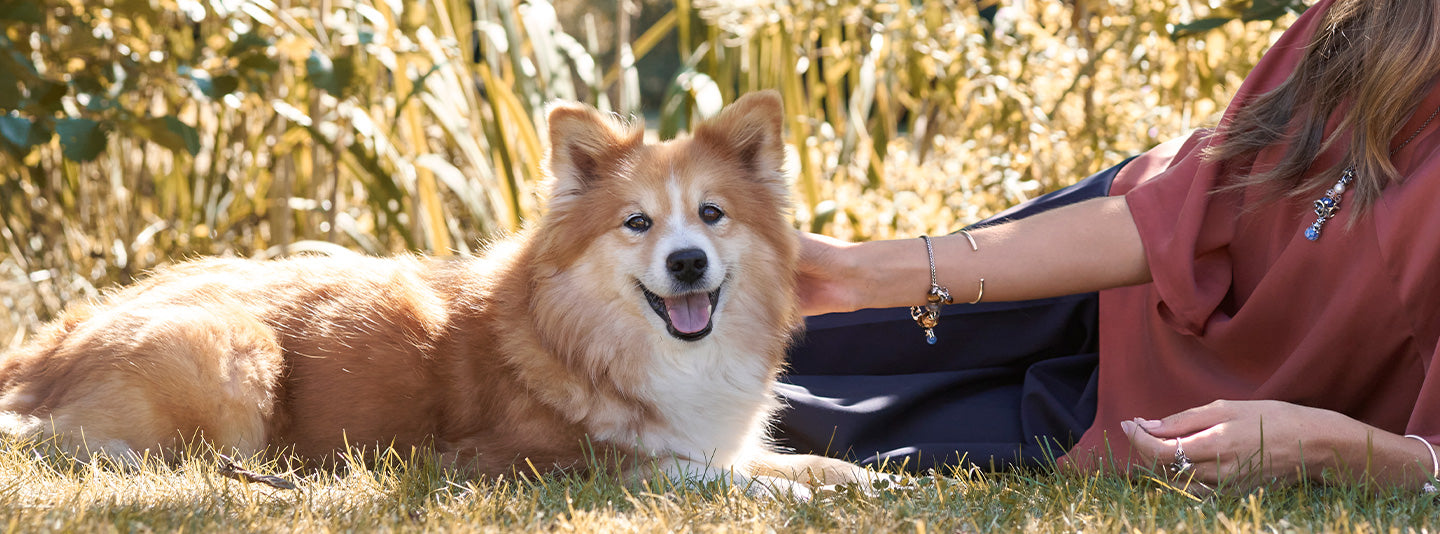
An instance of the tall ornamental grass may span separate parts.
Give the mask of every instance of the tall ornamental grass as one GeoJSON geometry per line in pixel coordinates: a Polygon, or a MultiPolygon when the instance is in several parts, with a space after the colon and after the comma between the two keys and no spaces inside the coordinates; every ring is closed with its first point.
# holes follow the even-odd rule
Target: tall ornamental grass
{"type": "Polygon", "coordinates": [[[540,204],[545,103],[555,99],[580,100],[620,114],[645,116],[653,137],[672,138],[747,90],[779,88],[785,101],[797,227],[857,240],[945,232],[1040,192],[1057,188],[1194,127],[1211,123],[1263,50],[1304,6],[1296,0],[1242,0],[1206,5],[1188,0],[1008,1],[987,20],[974,0],[920,2],[867,0],[682,0],[646,8],[662,15],[640,19],[631,0],[553,5],[546,0],[0,0],[0,301],[0,347],[15,346],[70,301],[94,298],[103,287],[130,281],[157,265],[202,255],[269,257],[341,247],[378,255],[409,251],[443,254],[472,252],[489,236],[518,229],[540,204]],[[660,78],[668,86],[656,109],[641,110],[640,82],[660,78]],[[678,56],[676,72],[641,71],[636,64],[663,54],[678,56]]]}

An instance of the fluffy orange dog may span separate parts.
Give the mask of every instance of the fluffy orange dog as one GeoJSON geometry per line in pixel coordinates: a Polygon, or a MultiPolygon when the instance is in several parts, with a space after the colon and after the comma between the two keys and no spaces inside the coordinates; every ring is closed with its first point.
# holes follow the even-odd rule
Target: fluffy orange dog
{"type": "Polygon", "coordinates": [[[282,447],[308,458],[325,458],[351,445],[431,448],[454,465],[483,474],[504,473],[528,460],[538,467],[583,468],[589,447],[649,461],[674,478],[718,479],[804,497],[810,484],[858,481],[877,475],[835,459],[773,453],[765,440],[775,401],[771,391],[790,332],[798,325],[793,273],[798,241],[782,215],[786,207],[780,98],[766,91],[742,98],[685,140],[647,146],[641,132],[581,105],[558,105],[549,114],[551,188],[546,212],[535,228],[475,259],[303,257],[281,261],[203,260],[174,266],[93,306],[74,306],[31,345],[0,360],[0,431],[57,439],[82,458],[97,450],[122,459],[148,449],[172,452],[193,436],[242,453],[282,447]]]}

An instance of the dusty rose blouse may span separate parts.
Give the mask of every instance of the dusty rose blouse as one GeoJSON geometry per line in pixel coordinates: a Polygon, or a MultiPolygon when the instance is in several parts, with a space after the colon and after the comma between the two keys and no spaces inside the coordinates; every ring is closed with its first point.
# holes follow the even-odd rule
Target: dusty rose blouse
{"type": "MultiPolygon", "coordinates": [[[[1125,195],[1141,236],[1154,281],[1145,285],[1101,292],[1099,394],[1096,420],[1067,458],[1083,466],[1098,457],[1123,465],[1133,460],[1119,421],[1136,417],[1158,418],[1219,399],[1274,399],[1338,411],[1390,432],[1416,434],[1440,443],[1440,372],[1432,365],[1440,333],[1440,124],[1438,120],[1392,157],[1405,181],[1387,189],[1372,210],[1347,230],[1353,214],[1353,192],[1344,196],[1339,214],[1326,224],[1319,241],[1306,241],[1301,232],[1316,219],[1309,200],[1262,203],[1263,191],[1213,192],[1226,178],[1220,167],[1201,157],[1202,148],[1216,140],[1208,130],[1162,145],[1131,162],[1116,178],[1111,195],[1125,195]]],[[[1281,83],[1295,67],[1331,0],[1314,5],[1270,50],[1241,87],[1226,114],[1281,83]]],[[[1392,141],[1393,148],[1414,132],[1440,103],[1440,90],[1433,90],[1392,141]]],[[[1321,173],[1338,162],[1347,146],[1334,146],[1320,156],[1311,169],[1321,173]]],[[[1282,148],[1272,148],[1257,155],[1257,168],[1279,160],[1282,148]]]]}

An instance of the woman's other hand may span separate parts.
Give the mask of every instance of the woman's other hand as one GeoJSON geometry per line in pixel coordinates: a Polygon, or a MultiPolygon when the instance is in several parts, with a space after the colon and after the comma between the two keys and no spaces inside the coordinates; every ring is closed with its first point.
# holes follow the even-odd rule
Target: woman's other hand
{"type": "Polygon", "coordinates": [[[1378,429],[1334,411],[1271,400],[1245,401],[1220,400],[1157,420],[1121,421],[1121,426],[1144,465],[1174,466],[1178,445],[1192,464],[1178,479],[1197,481],[1227,491],[1244,491],[1272,482],[1294,482],[1304,479],[1319,480],[1327,469],[1341,480],[1420,486],[1427,478],[1431,469],[1429,452],[1418,441],[1378,429]]]}
{"type": "Polygon", "coordinates": [[[1194,480],[1214,486],[1224,480],[1226,488],[1244,490],[1273,481],[1293,482],[1300,479],[1303,464],[1315,464],[1332,456],[1330,448],[1319,441],[1338,414],[1334,412],[1277,401],[1230,401],[1220,400],[1157,420],[1139,419],[1120,423],[1136,453],[1158,465],[1167,466],[1174,464],[1177,444],[1189,459],[1194,480]]]}

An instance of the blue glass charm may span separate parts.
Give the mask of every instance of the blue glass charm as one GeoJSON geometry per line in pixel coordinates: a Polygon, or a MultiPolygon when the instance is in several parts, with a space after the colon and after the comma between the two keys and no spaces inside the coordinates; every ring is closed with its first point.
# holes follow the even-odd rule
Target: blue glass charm
{"type": "Polygon", "coordinates": [[[1308,241],[1315,241],[1319,239],[1324,224],[1336,215],[1340,208],[1340,201],[1348,185],[1353,181],[1354,173],[1354,167],[1346,169],[1335,185],[1325,192],[1324,196],[1314,202],[1314,212],[1318,218],[1305,229],[1303,235],[1308,241]]]}
{"type": "Polygon", "coordinates": [[[927,343],[933,345],[937,343],[937,337],[933,329],[938,323],[939,316],[942,305],[954,302],[946,289],[937,285],[933,285],[927,297],[927,305],[911,307],[911,316],[924,330],[927,343]]]}

